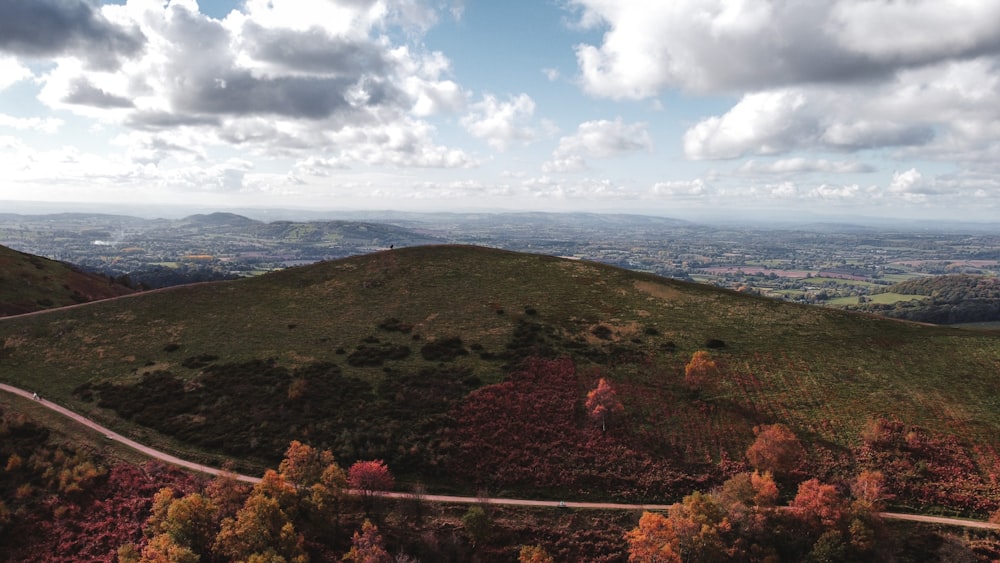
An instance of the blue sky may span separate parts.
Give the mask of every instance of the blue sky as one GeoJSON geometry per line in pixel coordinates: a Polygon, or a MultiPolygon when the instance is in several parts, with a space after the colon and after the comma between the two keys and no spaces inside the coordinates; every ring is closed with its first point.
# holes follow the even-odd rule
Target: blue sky
{"type": "Polygon", "coordinates": [[[272,0],[223,1],[167,0],[0,0],[0,168],[0,201],[80,202],[230,208],[599,211],[686,217],[885,217],[986,220],[1000,218],[1000,0],[834,0],[818,3],[765,0],[272,0]]]}

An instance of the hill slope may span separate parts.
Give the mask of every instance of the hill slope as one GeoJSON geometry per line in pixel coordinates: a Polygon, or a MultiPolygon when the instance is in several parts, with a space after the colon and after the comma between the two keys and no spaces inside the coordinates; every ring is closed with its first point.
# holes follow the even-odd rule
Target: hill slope
{"type": "Polygon", "coordinates": [[[783,422],[809,444],[809,473],[845,476],[862,467],[888,464],[874,444],[925,468],[923,473],[900,474],[899,491],[919,483],[954,481],[956,474],[920,456],[942,452],[968,475],[961,484],[975,489],[961,500],[961,509],[986,510],[1000,500],[986,474],[1000,468],[998,461],[1000,337],[996,334],[918,325],[768,300],[591,263],[472,247],[437,246],[400,249],[292,269],[255,278],[172,290],[0,322],[0,379],[37,390],[105,421],[120,416],[119,428],[155,432],[201,450],[273,463],[292,438],[332,449],[342,462],[383,457],[401,475],[447,489],[474,491],[477,487],[543,494],[662,500],[716,482],[740,465],[756,424],[783,422]],[[605,433],[588,421],[582,403],[601,376],[612,382],[625,409],[605,433]],[[684,367],[694,352],[709,348],[721,369],[697,389],[684,384],[684,367]],[[891,442],[898,433],[911,442],[891,442]]]}
{"type": "Polygon", "coordinates": [[[0,316],[13,315],[112,297],[134,292],[129,287],[112,282],[106,277],[82,272],[67,264],[20,252],[0,245],[0,316]]]}

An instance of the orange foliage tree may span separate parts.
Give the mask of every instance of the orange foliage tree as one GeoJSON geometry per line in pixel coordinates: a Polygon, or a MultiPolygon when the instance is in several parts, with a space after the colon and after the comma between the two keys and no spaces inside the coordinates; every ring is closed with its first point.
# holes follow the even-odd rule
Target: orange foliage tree
{"type": "Polygon", "coordinates": [[[775,424],[759,426],[754,428],[756,439],[746,451],[746,456],[749,462],[755,469],[776,474],[784,474],[794,469],[798,466],[805,454],[803,447],[793,432],[785,425],[779,423],[775,424]]]}
{"type": "Polygon", "coordinates": [[[855,499],[855,505],[859,508],[869,511],[878,511],[882,509],[884,502],[892,497],[886,490],[884,474],[881,471],[863,470],[855,479],[851,484],[851,492],[855,499]]]}
{"type": "Polygon", "coordinates": [[[361,530],[354,533],[352,539],[352,546],[349,552],[344,555],[342,560],[351,563],[391,563],[393,559],[384,546],[384,541],[376,526],[371,521],[366,519],[363,523],[361,530]]]}
{"type": "Polygon", "coordinates": [[[294,439],[290,444],[280,465],[278,470],[290,483],[299,488],[308,488],[321,481],[324,470],[329,466],[336,463],[334,457],[329,450],[321,451],[294,439]]]}
{"type": "Polygon", "coordinates": [[[823,483],[814,478],[800,484],[796,496],[790,505],[801,519],[816,527],[831,528],[838,525],[845,516],[847,508],[845,500],[835,486],[823,483]]]}
{"type": "Polygon", "coordinates": [[[585,406],[589,415],[592,420],[600,422],[602,431],[606,431],[607,419],[615,414],[623,412],[624,408],[622,404],[618,399],[615,391],[608,381],[601,377],[596,388],[588,392],[585,406]]]}
{"type": "Polygon", "coordinates": [[[518,563],[555,563],[553,557],[540,545],[529,546],[525,545],[520,549],[518,563]]]}
{"type": "Polygon", "coordinates": [[[693,389],[702,389],[716,377],[718,373],[718,368],[717,364],[706,351],[699,350],[694,353],[685,368],[684,384],[693,389]]]}
{"type": "Polygon", "coordinates": [[[644,512],[640,519],[638,526],[624,535],[628,544],[629,562],[644,563],[660,562],[667,563],[683,563],[679,554],[680,548],[680,541],[674,527],[674,523],[667,517],[660,513],[644,512]]]}

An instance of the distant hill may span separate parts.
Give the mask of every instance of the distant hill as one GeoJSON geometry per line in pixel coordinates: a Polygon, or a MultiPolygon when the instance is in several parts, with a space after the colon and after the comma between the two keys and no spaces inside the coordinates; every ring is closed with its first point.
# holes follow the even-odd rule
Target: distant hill
{"type": "Polygon", "coordinates": [[[1000,278],[976,275],[956,274],[932,276],[910,280],[887,287],[885,292],[915,296],[912,300],[900,300],[890,305],[874,303],[862,304],[852,308],[901,319],[939,324],[985,323],[1000,322],[1000,278]]]}
{"type": "Polygon", "coordinates": [[[589,262],[466,246],[424,246],[384,251],[290,269],[241,280],[185,287],[0,322],[0,380],[40,391],[78,410],[198,458],[219,454],[257,465],[274,464],[293,438],[332,450],[343,466],[361,459],[384,459],[401,479],[442,491],[502,491],[508,495],[672,501],[694,490],[706,490],[747,465],[744,455],[758,425],[783,422],[805,443],[809,458],[784,487],[807,474],[846,481],[863,469],[892,469],[887,485],[902,504],[943,506],[960,511],[993,511],[1000,501],[988,473],[1000,465],[1000,386],[996,385],[1000,334],[922,325],[782,302],[589,262]],[[611,383],[624,407],[602,429],[587,416],[586,397],[602,377],[611,383]],[[685,377],[685,366],[697,351],[707,351],[718,367],[695,380],[685,377]]]}
{"type": "Polygon", "coordinates": [[[107,277],[83,272],[68,264],[24,253],[0,245],[0,316],[14,315],[107,298],[132,293],[134,290],[107,277]]]}

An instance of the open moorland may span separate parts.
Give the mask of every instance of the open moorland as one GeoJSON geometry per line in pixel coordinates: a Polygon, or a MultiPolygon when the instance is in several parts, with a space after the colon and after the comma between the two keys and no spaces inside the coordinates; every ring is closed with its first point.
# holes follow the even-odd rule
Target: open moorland
{"type": "Polygon", "coordinates": [[[133,289],[108,277],[82,271],[69,264],[14,250],[0,246],[0,316],[20,314],[49,308],[53,308],[132,293],[133,289]]]}
{"type": "Polygon", "coordinates": [[[231,459],[248,470],[276,467],[294,439],[328,451],[344,468],[362,460],[383,459],[404,489],[419,483],[429,491],[561,499],[672,503],[693,492],[709,490],[758,465],[745,455],[761,429],[780,423],[802,440],[802,457],[775,476],[786,499],[811,477],[843,487],[863,471],[884,471],[886,496],[896,508],[984,517],[1000,507],[1000,457],[998,453],[1000,334],[917,324],[788,303],[589,262],[466,246],[434,246],[398,249],[295,268],[253,278],[170,289],[0,321],[0,378],[66,405],[146,443],[207,463],[231,459]],[[591,399],[604,379],[621,405],[596,418],[591,399]],[[695,356],[704,360],[700,371],[691,369],[695,356]]]}

